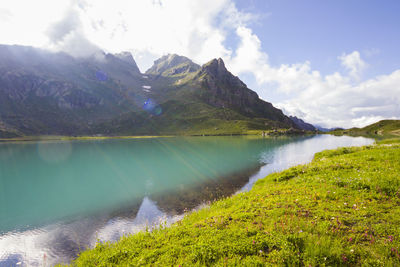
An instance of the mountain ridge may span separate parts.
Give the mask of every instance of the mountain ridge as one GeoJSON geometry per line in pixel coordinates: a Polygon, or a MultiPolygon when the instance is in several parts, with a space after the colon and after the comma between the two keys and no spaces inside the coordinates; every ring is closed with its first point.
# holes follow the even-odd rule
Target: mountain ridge
{"type": "Polygon", "coordinates": [[[339,129],[333,130],[327,133],[338,135],[362,136],[377,138],[392,138],[400,136],[400,120],[391,120],[381,120],[375,123],[366,126],[361,128],[355,127],[348,129],[339,129]]]}
{"type": "Polygon", "coordinates": [[[315,126],[309,123],[308,123],[301,119],[295,116],[289,116],[290,119],[301,129],[309,131],[315,131],[318,129],[315,126]]]}
{"type": "Polygon", "coordinates": [[[141,73],[132,55],[128,51],[116,54],[105,53],[87,58],[75,58],[64,53],[55,53],[31,47],[0,45],[0,133],[1,137],[32,135],[93,135],[186,134],[210,133],[215,134],[231,133],[238,134],[253,130],[264,130],[276,128],[297,128],[289,118],[271,104],[262,100],[239,79],[227,70],[222,59],[214,59],[202,66],[196,64],[188,58],[172,54],[160,57],[148,71],[141,73]]]}
{"type": "Polygon", "coordinates": [[[175,54],[168,54],[154,61],[153,66],[148,69],[144,74],[150,74],[166,76],[178,75],[181,76],[190,73],[194,72],[200,69],[200,65],[193,62],[193,61],[186,57],[175,54]]]}
{"type": "Polygon", "coordinates": [[[217,107],[230,108],[234,110],[240,111],[241,114],[255,118],[256,117],[264,117],[273,120],[279,120],[284,122],[291,126],[294,126],[289,118],[284,115],[282,111],[274,107],[271,103],[264,101],[259,98],[257,93],[249,89],[246,84],[227,70],[223,61],[220,57],[219,59],[214,59],[203,65],[201,69],[196,73],[193,79],[197,81],[204,90],[201,96],[206,102],[217,107]]]}

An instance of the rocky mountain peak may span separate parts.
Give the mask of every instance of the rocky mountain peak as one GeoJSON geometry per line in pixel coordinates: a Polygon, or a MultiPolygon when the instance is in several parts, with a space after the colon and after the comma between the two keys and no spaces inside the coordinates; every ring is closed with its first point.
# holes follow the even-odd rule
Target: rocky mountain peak
{"type": "Polygon", "coordinates": [[[136,62],[135,62],[133,57],[131,53],[126,51],[125,51],[115,54],[115,56],[124,61],[131,64],[136,64],[136,62]]]}
{"type": "Polygon", "coordinates": [[[217,80],[226,84],[230,86],[231,87],[238,87],[247,88],[246,84],[245,84],[236,76],[229,72],[225,66],[224,61],[220,58],[216,59],[214,59],[203,65],[199,74],[199,76],[206,74],[208,80],[217,80]]]}
{"type": "Polygon", "coordinates": [[[105,57],[110,61],[113,62],[114,60],[114,58],[116,58],[124,62],[125,63],[129,64],[129,67],[135,72],[140,73],[140,71],[131,53],[126,51],[121,52],[116,54],[109,54],[105,57]]]}
{"type": "Polygon", "coordinates": [[[164,56],[163,56],[159,59],[155,61],[155,63],[160,64],[165,64],[169,66],[170,67],[176,66],[183,63],[192,63],[192,62],[189,58],[175,54],[168,54],[164,56]]]}
{"type": "Polygon", "coordinates": [[[203,69],[207,71],[209,73],[214,75],[218,77],[222,75],[227,75],[225,74],[229,73],[225,66],[225,65],[222,59],[220,58],[216,59],[214,59],[203,65],[203,69]]]}
{"type": "Polygon", "coordinates": [[[201,67],[196,64],[188,58],[183,56],[180,56],[176,54],[168,54],[154,61],[154,63],[152,67],[146,71],[146,74],[160,75],[165,76],[184,75],[193,72],[197,71],[201,67]]]}
{"type": "Polygon", "coordinates": [[[306,122],[299,118],[295,116],[289,116],[289,117],[298,128],[304,130],[312,131],[316,131],[317,129],[311,124],[306,122]]]}

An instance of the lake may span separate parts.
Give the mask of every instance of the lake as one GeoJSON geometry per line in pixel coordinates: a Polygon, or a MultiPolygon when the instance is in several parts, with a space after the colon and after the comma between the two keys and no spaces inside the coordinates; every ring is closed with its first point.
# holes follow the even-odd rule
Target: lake
{"type": "Polygon", "coordinates": [[[0,266],[40,266],[71,261],[83,248],[92,247],[99,241],[115,241],[125,234],[132,233],[157,226],[161,223],[170,224],[182,218],[185,212],[200,208],[219,198],[250,189],[255,181],[273,172],[311,161],[314,154],[319,151],[344,146],[359,146],[373,143],[373,139],[348,137],[337,137],[329,135],[315,135],[317,136],[268,138],[254,137],[178,137],[135,139],[116,139],[85,141],[72,141],[0,143],[0,266]]]}

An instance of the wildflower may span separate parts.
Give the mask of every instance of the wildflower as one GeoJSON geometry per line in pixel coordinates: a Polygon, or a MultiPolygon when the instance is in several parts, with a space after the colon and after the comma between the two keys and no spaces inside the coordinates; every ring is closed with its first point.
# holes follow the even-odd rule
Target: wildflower
{"type": "Polygon", "coordinates": [[[353,253],[354,251],[354,249],[351,249],[350,252],[353,253]]]}
{"type": "Polygon", "coordinates": [[[299,233],[302,233],[304,231],[300,230],[299,229],[299,233]]]}
{"type": "Polygon", "coordinates": [[[347,261],[347,257],[344,255],[342,255],[342,259],[344,263],[345,262],[347,261]]]}

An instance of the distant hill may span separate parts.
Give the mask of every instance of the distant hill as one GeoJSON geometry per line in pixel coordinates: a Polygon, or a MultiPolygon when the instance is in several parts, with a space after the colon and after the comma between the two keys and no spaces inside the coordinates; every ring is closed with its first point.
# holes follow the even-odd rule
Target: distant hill
{"type": "Polygon", "coordinates": [[[330,133],[338,135],[346,134],[349,135],[361,136],[382,137],[393,137],[400,136],[400,120],[382,120],[378,122],[367,126],[362,128],[352,128],[344,130],[342,130],[344,129],[331,131],[330,133]]]}
{"type": "Polygon", "coordinates": [[[290,119],[295,123],[298,128],[308,131],[315,131],[318,129],[312,125],[312,124],[304,122],[303,120],[295,116],[289,116],[290,119]]]}
{"type": "Polygon", "coordinates": [[[88,58],[75,58],[63,53],[54,53],[32,47],[0,45],[0,137],[8,137],[30,135],[95,135],[188,134],[205,134],[244,133],[250,130],[265,130],[277,128],[299,128],[292,120],[271,104],[262,100],[239,79],[227,70],[222,59],[215,59],[202,66],[196,64],[186,57],[175,55],[164,56],[154,62],[153,66],[145,73],[140,72],[132,55],[128,52],[116,54],[100,53],[88,58]]]}
{"type": "Polygon", "coordinates": [[[336,130],[343,130],[345,129],[337,127],[333,128],[326,128],[318,125],[314,125],[316,129],[322,132],[328,132],[336,130]]]}

